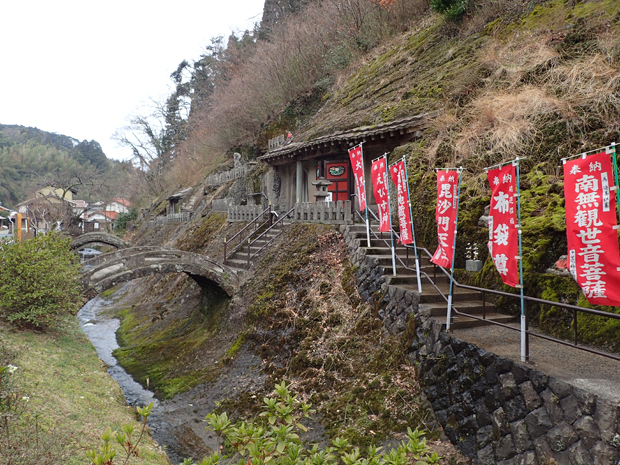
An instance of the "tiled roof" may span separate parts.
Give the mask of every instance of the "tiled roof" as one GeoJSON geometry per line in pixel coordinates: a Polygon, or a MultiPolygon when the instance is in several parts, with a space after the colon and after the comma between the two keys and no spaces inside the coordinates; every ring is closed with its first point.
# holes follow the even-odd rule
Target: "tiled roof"
{"type": "Polygon", "coordinates": [[[351,144],[351,146],[383,134],[401,134],[410,133],[427,128],[430,124],[430,120],[434,114],[426,114],[418,115],[374,126],[366,126],[338,132],[328,135],[319,137],[309,141],[303,142],[294,142],[294,137],[284,144],[270,151],[258,159],[268,163],[272,159],[286,155],[292,155],[296,152],[312,150],[323,144],[329,144],[346,142],[351,144]]]}
{"type": "Polygon", "coordinates": [[[121,198],[115,198],[112,200],[127,207],[131,206],[131,204],[128,200],[121,198]]]}

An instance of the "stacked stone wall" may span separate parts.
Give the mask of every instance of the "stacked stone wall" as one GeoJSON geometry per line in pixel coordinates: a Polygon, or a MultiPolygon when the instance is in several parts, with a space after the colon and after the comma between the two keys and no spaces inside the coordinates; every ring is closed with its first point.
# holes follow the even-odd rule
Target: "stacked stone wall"
{"type": "Polygon", "coordinates": [[[441,322],[432,318],[429,310],[419,303],[419,296],[415,293],[386,284],[383,268],[373,258],[367,257],[359,242],[346,226],[341,226],[342,231],[356,275],[360,295],[366,302],[380,306],[379,315],[390,334],[402,334],[409,328],[414,328],[413,342],[407,348],[411,362],[415,364],[420,383],[439,423],[450,440],[477,465],[539,465],[556,463],[562,465],[618,465],[620,461],[620,407],[618,403],[592,394],[527,366],[493,354],[472,344],[459,340],[444,330],[441,322]]]}

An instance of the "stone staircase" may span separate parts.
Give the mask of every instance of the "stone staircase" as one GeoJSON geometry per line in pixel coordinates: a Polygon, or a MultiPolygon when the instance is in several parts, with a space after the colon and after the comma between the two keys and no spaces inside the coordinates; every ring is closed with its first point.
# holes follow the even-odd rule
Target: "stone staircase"
{"type": "Polygon", "coordinates": [[[265,233],[263,234],[263,230],[259,230],[251,236],[251,243],[249,247],[249,253],[250,257],[248,262],[248,250],[247,239],[245,244],[238,249],[235,253],[228,257],[225,263],[227,265],[234,270],[240,275],[244,274],[252,265],[256,259],[259,251],[266,247],[269,242],[270,242],[281,233],[283,224],[280,223],[265,233]],[[262,234],[261,238],[255,239],[262,234]]]}
{"type": "MultiPolygon", "coordinates": [[[[383,267],[386,284],[418,293],[418,288],[413,251],[409,248],[409,254],[407,258],[407,248],[401,245],[396,245],[395,249],[396,253],[407,266],[403,267],[397,258],[396,265],[396,275],[393,274],[389,232],[382,234],[387,243],[380,239],[375,239],[371,232],[371,247],[367,247],[366,227],[362,224],[357,224],[349,227],[350,233],[360,240],[360,247],[366,249],[366,258],[375,259],[377,264],[383,267]]],[[[453,307],[460,312],[483,318],[488,321],[484,321],[453,313],[452,329],[458,329],[482,326],[492,322],[509,323],[515,321],[515,317],[497,313],[493,304],[489,302],[483,302],[483,298],[480,292],[461,288],[454,286],[453,291],[453,307]]],[[[420,263],[422,292],[420,296],[420,305],[430,311],[431,316],[441,321],[445,327],[447,311],[447,304],[446,300],[449,293],[450,279],[439,268],[432,264],[426,254],[419,254],[420,263]]]]}

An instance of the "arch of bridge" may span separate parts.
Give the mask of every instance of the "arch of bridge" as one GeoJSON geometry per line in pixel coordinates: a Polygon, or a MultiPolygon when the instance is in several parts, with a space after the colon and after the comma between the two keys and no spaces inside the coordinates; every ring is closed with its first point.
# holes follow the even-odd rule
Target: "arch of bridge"
{"type": "Polygon", "coordinates": [[[124,249],[130,247],[127,243],[115,235],[100,232],[84,233],[71,241],[70,248],[73,250],[78,250],[86,246],[101,245],[114,247],[118,249],[124,249]]]}
{"type": "Polygon", "coordinates": [[[214,284],[230,297],[240,282],[236,272],[228,267],[202,255],[194,253],[156,247],[138,247],[123,249],[100,255],[84,262],[82,269],[82,281],[84,292],[88,297],[92,297],[120,283],[157,273],[186,273],[191,277],[203,288],[214,284]]]}

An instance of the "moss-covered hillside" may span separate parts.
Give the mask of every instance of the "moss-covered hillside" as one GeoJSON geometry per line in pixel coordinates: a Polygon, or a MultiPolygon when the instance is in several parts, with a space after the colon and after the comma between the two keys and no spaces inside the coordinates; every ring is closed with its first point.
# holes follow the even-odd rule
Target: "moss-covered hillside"
{"type": "MultiPolygon", "coordinates": [[[[571,278],[545,273],[566,251],[564,196],[561,158],[607,145],[620,139],[620,0],[582,1],[555,0],[546,2],[498,4],[496,11],[482,4],[460,23],[454,23],[432,14],[425,16],[407,33],[395,39],[375,53],[339,83],[326,98],[324,107],[300,129],[300,137],[307,139],[339,129],[383,123],[401,117],[424,113],[432,116],[433,124],[419,140],[396,149],[389,158],[407,157],[416,230],[420,243],[432,251],[436,245],[434,168],[456,166],[464,167],[456,267],[463,267],[467,243],[477,243],[486,262],[483,271],[476,276],[460,276],[482,286],[501,287],[501,282],[486,252],[488,229],[477,224],[491,198],[484,168],[517,157],[526,159],[521,162],[522,216],[526,294],[554,300],[588,305],[571,278]]],[[[581,326],[587,341],[600,343],[619,349],[620,335],[618,325],[584,320],[581,326]]],[[[569,335],[569,318],[556,308],[532,308],[535,323],[555,334],[569,335]]],[[[516,310],[516,301],[503,301],[502,308],[516,310]]]]}

